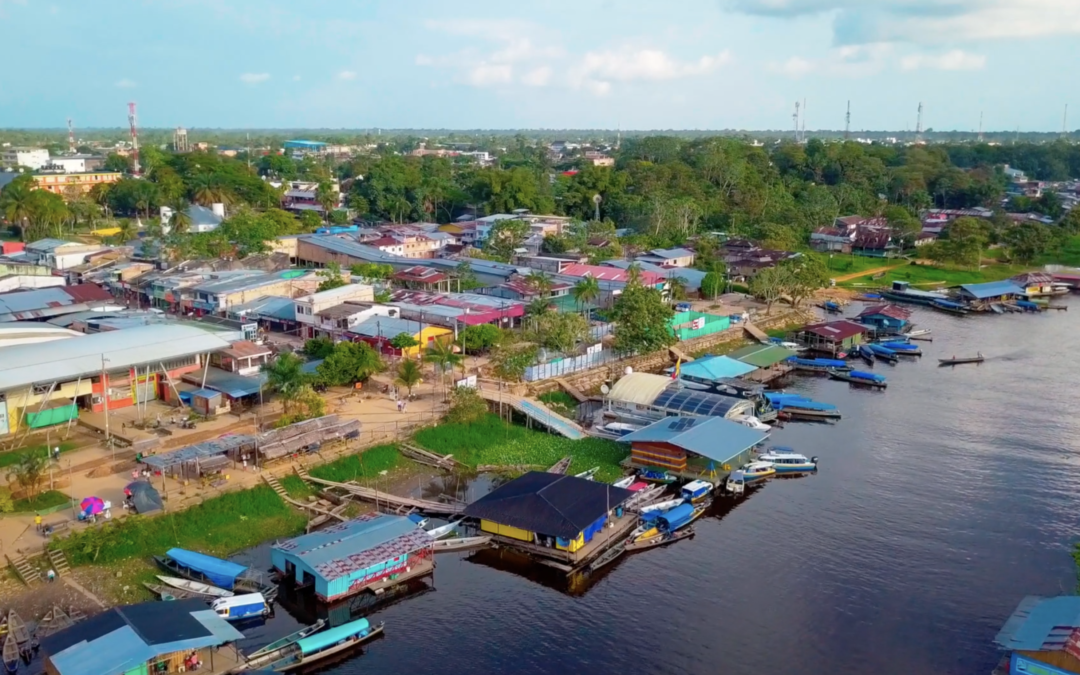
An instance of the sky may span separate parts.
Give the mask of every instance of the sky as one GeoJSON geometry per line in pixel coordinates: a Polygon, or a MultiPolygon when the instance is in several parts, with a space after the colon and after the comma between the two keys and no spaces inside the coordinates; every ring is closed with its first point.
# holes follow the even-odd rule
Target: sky
{"type": "Polygon", "coordinates": [[[0,0],[0,26],[6,57],[0,69],[0,127],[62,127],[72,117],[77,128],[125,126],[128,101],[137,101],[141,126],[205,128],[692,129],[791,129],[795,102],[805,100],[806,129],[843,129],[846,106],[850,100],[853,130],[914,130],[919,102],[924,105],[923,128],[976,131],[981,113],[985,130],[1057,131],[1062,128],[1064,107],[1075,97],[1074,129],[1080,127],[1080,0],[517,0],[0,0]]]}

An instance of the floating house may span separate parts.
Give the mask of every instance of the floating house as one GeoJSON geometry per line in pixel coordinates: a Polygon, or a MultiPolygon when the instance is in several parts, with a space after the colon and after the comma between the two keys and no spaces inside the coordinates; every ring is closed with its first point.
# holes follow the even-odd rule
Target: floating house
{"type": "Polygon", "coordinates": [[[884,304],[867,307],[855,317],[857,322],[872,327],[880,332],[893,333],[903,332],[910,325],[911,310],[890,304],[884,304]]]}
{"type": "Polygon", "coordinates": [[[177,673],[191,666],[185,662],[194,651],[203,665],[198,672],[225,673],[237,666],[238,658],[234,651],[217,650],[219,646],[243,639],[244,635],[221,618],[200,599],[168,601],[115,607],[41,640],[41,649],[44,655],[44,672],[50,675],[143,675],[147,673],[177,673]]]}
{"type": "Polygon", "coordinates": [[[792,368],[787,363],[788,359],[797,353],[780,345],[770,344],[758,344],[745,347],[728,354],[728,357],[750,366],[755,366],[757,370],[742,376],[745,379],[760,383],[767,383],[780,378],[791,372],[792,368]]]}
{"type": "Polygon", "coordinates": [[[962,284],[956,292],[956,296],[960,301],[979,306],[991,303],[1012,301],[1026,297],[1025,290],[1012,281],[997,281],[975,284],[962,284]]]}
{"type": "Polygon", "coordinates": [[[796,333],[796,339],[807,346],[810,350],[834,355],[854,349],[866,339],[869,329],[861,324],[845,320],[839,320],[828,322],[806,325],[796,333]]]}
{"type": "Polygon", "coordinates": [[[767,435],[730,420],[717,417],[700,418],[686,417],[669,417],[624,436],[618,441],[631,444],[631,466],[642,469],[657,469],[689,479],[705,479],[719,485],[731,469],[748,462],[751,449],[765,440],[767,435]]]}
{"type": "Polygon", "coordinates": [[[1007,662],[1007,669],[1000,667],[997,672],[1057,675],[1080,674],[1080,595],[1051,597],[1029,596],[1023,599],[995,637],[995,644],[1007,651],[1002,666],[1007,662]]]}
{"type": "Polygon", "coordinates": [[[737,418],[756,414],[754,401],[709,392],[698,388],[687,387],[683,382],[660,375],[645,373],[630,373],[617,381],[605,397],[605,409],[620,416],[643,423],[650,423],[660,418],[676,415],[705,417],[710,416],[737,418]]]}
{"type": "Polygon", "coordinates": [[[323,603],[330,603],[364,591],[378,592],[407,580],[431,573],[434,567],[432,556],[433,539],[408,518],[370,512],[352,520],[275,544],[271,551],[271,563],[284,580],[302,588],[312,587],[316,598],[323,603]]]}
{"type": "Polygon", "coordinates": [[[1063,283],[1056,280],[1054,275],[1044,272],[1029,272],[1012,277],[1010,281],[1021,287],[1028,298],[1067,294],[1069,290],[1069,284],[1063,283]]]}
{"type": "Polygon", "coordinates": [[[892,301],[924,305],[930,305],[937,301],[949,299],[946,295],[940,292],[928,291],[911,288],[910,282],[904,281],[894,280],[890,288],[880,290],[880,294],[885,298],[892,301]]]}
{"type": "Polygon", "coordinates": [[[480,529],[500,544],[547,560],[548,564],[570,572],[589,562],[611,546],[624,539],[636,524],[636,516],[624,515],[621,507],[635,492],[608,484],[565,475],[532,471],[503,485],[466,507],[464,515],[480,520],[480,529]]]}
{"type": "Polygon", "coordinates": [[[730,378],[737,378],[759,370],[756,366],[750,365],[731,358],[727,356],[708,356],[689,362],[680,364],[678,368],[678,378],[687,381],[711,386],[715,386],[723,380],[730,378]]]}

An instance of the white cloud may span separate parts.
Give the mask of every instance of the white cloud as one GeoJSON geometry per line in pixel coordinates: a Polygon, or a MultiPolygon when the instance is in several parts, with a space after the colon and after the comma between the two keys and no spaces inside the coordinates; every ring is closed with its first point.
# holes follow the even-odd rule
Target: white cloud
{"type": "Polygon", "coordinates": [[[850,45],[832,49],[826,56],[818,59],[809,59],[798,56],[794,56],[781,63],[775,63],[768,66],[768,70],[793,78],[798,78],[812,73],[827,76],[855,78],[871,76],[880,73],[889,62],[894,52],[892,44],[875,44],[873,45],[850,45]]]}
{"type": "Polygon", "coordinates": [[[505,64],[481,64],[472,68],[465,76],[465,81],[469,84],[476,87],[488,87],[508,84],[513,81],[513,69],[511,65],[505,64]]]}
{"type": "Polygon", "coordinates": [[[521,79],[522,83],[528,86],[537,87],[543,87],[548,85],[552,79],[553,71],[551,67],[545,66],[540,66],[524,74],[521,79]]]}
{"type": "Polygon", "coordinates": [[[301,81],[302,77],[298,74],[293,76],[293,81],[301,81]]]}
{"type": "Polygon", "coordinates": [[[781,74],[796,78],[800,77],[814,71],[817,67],[814,62],[798,56],[793,56],[781,64],[772,66],[770,69],[781,74]]]}
{"type": "Polygon", "coordinates": [[[984,68],[987,58],[983,55],[974,54],[955,49],[938,55],[924,54],[914,54],[906,56],[901,59],[900,65],[903,70],[932,69],[952,71],[967,70],[978,70],[984,68]]]}
{"type": "Polygon", "coordinates": [[[262,83],[268,81],[271,76],[267,73],[244,73],[239,76],[239,78],[242,82],[253,85],[262,83]]]}
{"type": "Polygon", "coordinates": [[[347,70],[343,70],[337,74],[337,78],[341,80],[352,80],[356,78],[357,74],[356,72],[347,70]]]}
{"type": "Polygon", "coordinates": [[[137,86],[136,82],[127,78],[123,78],[114,83],[117,88],[133,88],[137,86]]]}
{"type": "Polygon", "coordinates": [[[652,82],[679,79],[703,75],[714,71],[731,61],[730,53],[725,51],[715,55],[705,55],[694,61],[679,61],[660,49],[623,49],[610,51],[596,51],[585,54],[581,61],[570,69],[567,82],[573,87],[586,89],[597,95],[605,95],[611,91],[613,82],[652,82]]]}

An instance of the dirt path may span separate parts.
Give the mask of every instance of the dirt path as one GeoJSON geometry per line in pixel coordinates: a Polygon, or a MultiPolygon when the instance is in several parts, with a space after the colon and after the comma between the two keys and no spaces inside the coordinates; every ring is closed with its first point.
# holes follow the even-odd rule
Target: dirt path
{"type": "Polygon", "coordinates": [[[907,265],[906,261],[903,264],[874,268],[854,273],[832,278],[837,284],[864,276],[867,276],[889,271],[893,269],[907,265]]]}

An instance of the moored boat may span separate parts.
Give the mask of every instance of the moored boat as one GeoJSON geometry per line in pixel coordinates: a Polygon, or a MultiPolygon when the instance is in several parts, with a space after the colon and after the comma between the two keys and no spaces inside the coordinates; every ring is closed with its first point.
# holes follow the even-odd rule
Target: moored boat
{"type": "Polygon", "coordinates": [[[2,656],[5,668],[8,674],[16,674],[19,668],[20,656],[20,651],[15,637],[9,632],[4,640],[3,647],[2,656]]]}
{"type": "Polygon", "coordinates": [[[744,494],[746,486],[746,481],[745,472],[740,469],[731,472],[725,482],[725,490],[728,494],[735,495],[739,495],[744,494]]]}
{"type": "Polygon", "coordinates": [[[818,461],[817,457],[808,458],[804,455],[794,452],[791,448],[780,446],[769,449],[759,457],[759,461],[770,463],[777,474],[811,473],[818,469],[818,461]]]}
{"type": "Polygon", "coordinates": [[[858,354],[868,365],[872,365],[875,361],[875,356],[873,350],[867,345],[860,345],[858,348],[858,354]]]}
{"type": "Polygon", "coordinates": [[[475,536],[471,537],[461,537],[437,540],[433,545],[433,551],[436,553],[457,551],[486,546],[491,540],[491,536],[475,536]]]}
{"type": "Polygon", "coordinates": [[[840,359],[789,357],[786,362],[796,370],[807,372],[819,372],[824,373],[831,369],[850,369],[846,362],[840,359]]]}
{"type": "Polygon", "coordinates": [[[241,672],[260,668],[284,656],[299,640],[310,636],[320,631],[327,623],[325,619],[320,619],[315,623],[296,632],[270,643],[249,655],[245,655],[246,661],[235,668],[233,672],[241,672]]]}
{"type": "Polygon", "coordinates": [[[758,460],[750,462],[741,468],[744,477],[745,485],[768,478],[775,475],[777,473],[775,468],[771,462],[758,460]]]}
{"type": "Polygon", "coordinates": [[[159,597],[160,600],[167,601],[178,600],[196,597],[203,597],[188,591],[183,590],[160,584],[155,584],[148,582],[143,582],[143,585],[152,593],[159,597]]]}
{"type": "Polygon", "coordinates": [[[679,498],[667,500],[646,506],[641,508],[640,511],[643,515],[656,512],[660,512],[676,507],[684,501],[681,497],[679,498]]]}
{"type": "Polygon", "coordinates": [[[962,316],[969,314],[970,310],[966,305],[951,300],[940,299],[932,301],[930,307],[939,311],[946,313],[962,316]]]}
{"type": "Polygon", "coordinates": [[[29,642],[31,638],[28,627],[15,610],[10,610],[7,616],[5,624],[7,635],[13,636],[17,644],[21,646],[29,642]]]}
{"type": "Polygon", "coordinates": [[[633,543],[644,541],[662,534],[675,532],[685,527],[704,514],[707,505],[696,506],[686,502],[682,502],[676,506],[658,513],[643,514],[644,525],[640,527],[631,535],[633,543]]]}
{"type": "Polygon", "coordinates": [[[439,539],[450,535],[456,532],[460,524],[460,520],[456,520],[447,524],[427,530],[427,532],[433,539],[439,539]]]}
{"type": "Polygon", "coordinates": [[[607,432],[615,436],[623,436],[643,428],[642,426],[627,423],[611,422],[601,426],[600,430],[607,432]]]}
{"type": "Polygon", "coordinates": [[[900,356],[921,356],[922,354],[921,348],[917,345],[914,345],[907,342],[884,342],[882,346],[893,351],[900,356]]]}
{"type": "Polygon", "coordinates": [[[685,529],[674,532],[669,532],[661,533],[645,539],[633,541],[625,545],[625,551],[630,552],[639,551],[666,545],[693,536],[695,532],[693,526],[685,529]]]}
{"type": "Polygon", "coordinates": [[[367,619],[363,618],[301,639],[294,643],[283,657],[269,664],[266,668],[274,672],[290,672],[324,660],[329,657],[352,649],[382,633],[384,626],[382,622],[373,627],[367,619]]]}
{"type": "Polygon", "coordinates": [[[747,416],[743,417],[733,418],[733,421],[736,421],[744,426],[759,431],[768,432],[772,430],[770,426],[762,422],[761,420],[754,416],[747,416]]]}
{"type": "Polygon", "coordinates": [[[231,597],[235,594],[231,591],[197,581],[182,578],[157,575],[158,579],[168,586],[193,593],[197,595],[220,598],[231,597]]]}
{"type": "Polygon", "coordinates": [[[629,488],[638,478],[634,475],[630,475],[632,476],[627,476],[616,481],[613,484],[614,487],[624,488],[629,488]]]}
{"type": "Polygon", "coordinates": [[[871,350],[876,358],[891,363],[896,363],[899,359],[899,358],[895,350],[889,348],[878,344],[867,345],[871,350]]]}
{"type": "Polygon", "coordinates": [[[956,365],[974,363],[981,363],[985,360],[982,354],[978,353],[975,357],[954,357],[947,359],[939,359],[939,366],[956,365]]]}
{"type": "Polygon", "coordinates": [[[586,471],[576,474],[575,477],[580,478],[587,480],[593,480],[596,474],[600,469],[599,465],[590,469],[586,471]]]}
{"type": "Polygon", "coordinates": [[[688,483],[681,488],[680,495],[684,500],[693,503],[698,503],[708,498],[712,492],[714,487],[712,483],[704,480],[695,480],[688,483]]]}
{"type": "Polygon", "coordinates": [[[863,371],[853,370],[849,372],[843,372],[833,371],[829,373],[829,378],[844,381],[854,384],[879,388],[884,388],[888,386],[884,376],[863,371]]]}

